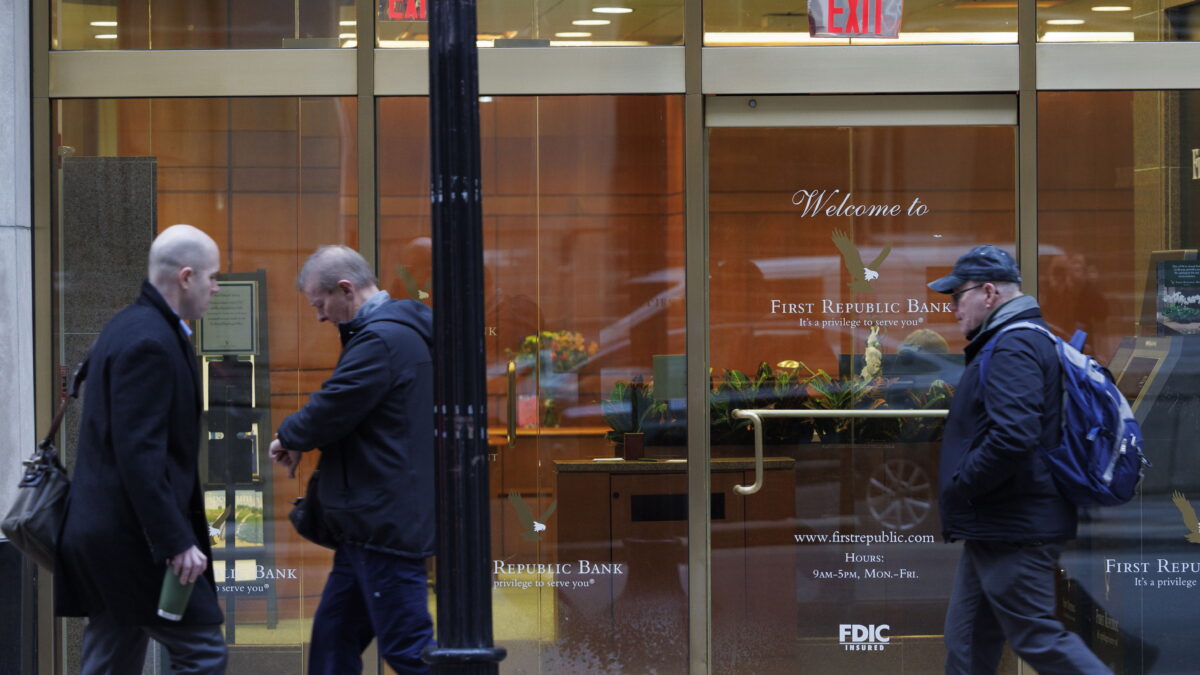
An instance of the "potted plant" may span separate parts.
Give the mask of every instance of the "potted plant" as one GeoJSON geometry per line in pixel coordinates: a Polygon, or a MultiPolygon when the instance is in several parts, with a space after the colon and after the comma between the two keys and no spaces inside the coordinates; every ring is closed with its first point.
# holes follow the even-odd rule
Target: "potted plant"
{"type": "Polygon", "coordinates": [[[607,398],[601,401],[602,418],[611,427],[604,437],[616,445],[624,458],[628,460],[640,458],[644,451],[644,425],[646,420],[662,414],[667,405],[653,400],[653,384],[644,382],[640,376],[629,383],[617,382],[607,398]]]}
{"type": "MultiPolygon", "coordinates": [[[[804,406],[816,410],[849,410],[878,409],[886,405],[884,391],[889,383],[885,380],[851,376],[835,378],[819,368],[807,381],[810,395],[804,406]]],[[[816,430],[822,442],[844,443],[857,441],[862,442],[895,440],[898,425],[895,419],[858,419],[848,418],[821,418],[815,421],[816,430]]]]}
{"type": "MultiPolygon", "coordinates": [[[[726,369],[720,379],[714,382],[710,399],[711,445],[748,445],[753,443],[753,433],[750,420],[733,416],[734,411],[741,409],[793,410],[808,407],[811,396],[808,387],[808,378],[800,370],[808,370],[798,361],[783,361],[774,368],[766,362],[761,362],[751,378],[737,369],[726,369]]],[[[764,444],[803,443],[812,442],[814,423],[810,418],[781,418],[763,426],[764,444]]]]}

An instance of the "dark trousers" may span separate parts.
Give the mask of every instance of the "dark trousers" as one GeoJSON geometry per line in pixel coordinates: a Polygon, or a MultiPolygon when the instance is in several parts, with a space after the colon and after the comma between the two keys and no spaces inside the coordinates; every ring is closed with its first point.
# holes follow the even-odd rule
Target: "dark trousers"
{"type": "Polygon", "coordinates": [[[397,674],[428,673],[428,666],[420,660],[421,651],[432,644],[433,628],[427,605],[427,578],[424,561],[374,551],[352,544],[342,544],[336,551],[333,565],[313,622],[309,667],[309,675],[342,675],[362,672],[362,652],[376,636],[380,654],[397,674]]]}
{"type": "Polygon", "coordinates": [[[222,675],[226,672],[227,652],[224,639],[219,625],[195,626],[186,625],[170,626],[155,625],[137,626],[116,621],[106,614],[90,617],[84,632],[81,662],[81,675],[140,675],[143,671],[149,639],[153,639],[164,646],[170,655],[172,673],[183,673],[201,675],[222,675]]]}
{"type": "Polygon", "coordinates": [[[1111,672],[1088,648],[1079,636],[1066,630],[1055,614],[1055,575],[1062,546],[1058,544],[1019,544],[998,542],[966,541],[957,571],[945,624],[945,639],[947,650],[946,673],[994,674],[1006,639],[1016,654],[1027,662],[1041,675],[1107,674],[1111,672]]]}

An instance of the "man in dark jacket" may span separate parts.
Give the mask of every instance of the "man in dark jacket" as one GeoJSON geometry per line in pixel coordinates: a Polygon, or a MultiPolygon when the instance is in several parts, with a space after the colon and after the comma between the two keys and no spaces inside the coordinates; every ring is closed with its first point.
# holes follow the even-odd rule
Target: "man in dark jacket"
{"type": "Polygon", "coordinates": [[[197,466],[200,440],[201,388],[197,362],[184,321],[202,318],[217,287],[219,252],[211,238],[192,226],[176,225],[164,230],[150,246],[149,279],[143,283],[140,297],[107,323],[91,350],[86,367],[86,393],[68,510],[62,532],[55,577],[56,614],[89,617],[83,640],[81,673],[142,673],[149,637],[164,645],[171,655],[173,673],[224,673],[227,654],[220,626],[223,621],[210,565],[209,536],[197,466]],[[168,565],[183,583],[197,583],[181,620],[172,622],[157,615],[158,594],[168,565]]]}
{"type": "Polygon", "coordinates": [[[946,673],[994,673],[1005,641],[1040,674],[1109,673],[1078,636],[1066,630],[1055,616],[1055,575],[1063,543],[1076,537],[1077,517],[1075,506],[1059,494],[1040,452],[1059,443],[1061,423],[1061,369],[1053,343],[1033,330],[1011,331],[999,339],[988,365],[986,384],[980,381],[979,351],[1006,325],[1023,320],[1045,325],[1037,301],[1021,293],[1019,268],[1010,254],[992,245],[977,246],[958,259],[951,274],[928,284],[932,290],[949,295],[961,331],[971,341],[965,348],[967,364],[949,411],[940,457],[940,507],[945,539],[965,541],[945,621],[946,673]]]}
{"type": "Polygon", "coordinates": [[[282,422],[269,452],[293,476],[301,452],[320,448],[318,493],[324,524],[338,542],[333,566],[313,622],[309,672],[340,675],[362,671],[361,653],[376,636],[382,656],[397,673],[428,672],[419,655],[432,641],[432,621],[428,611],[425,560],[434,550],[433,372],[430,351],[432,320],[430,309],[416,300],[393,301],[378,285],[364,258],[348,246],[325,246],[313,253],[300,272],[298,285],[316,311],[317,320],[337,323],[344,348],[332,375],[301,409],[282,422]]]}

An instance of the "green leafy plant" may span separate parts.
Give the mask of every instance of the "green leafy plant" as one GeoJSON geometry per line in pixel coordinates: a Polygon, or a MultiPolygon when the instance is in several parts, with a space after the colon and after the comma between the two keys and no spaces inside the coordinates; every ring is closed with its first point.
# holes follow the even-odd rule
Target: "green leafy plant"
{"type": "MultiPolygon", "coordinates": [[[[774,367],[763,361],[752,376],[736,369],[726,369],[710,379],[710,438],[712,445],[748,445],[754,441],[751,421],[733,416],[740,409],[796,410],[864,410],[881,409],[887,406],[887,391],[895,382],[883,379],[866,379],[856,376],[834,377],[822,370],[813,371],[799,361],[784,361],[774,367]]],[[[934,418],[800,418],[773,418],[764,427],[764,444],[810,443],[816,439],[827,443],[917,441],[935,441],[941,436],[942,420],[934,418]]],[[[665,402],[653,400],[653,385],[638,378],[631,383],[618,382],[605,400],[601,401],[605,421],[613,429],[605,436],[618,443],[625,432],[646,431],[648,445],[683,444],[686,440],[686,419],[681,411],[673,412],[665,402]]],[[[909,392],[905,409],[946,409],[953,394],[953,387],[938,379],[925,391],[909,392]]]]}
{"type": "MultiPolygon", "coordinates": [[[[750,420],[732,416],[735,411],[741,409],[795,410],[806,407],[810,397],[807,385],[809,379],[800,371],[808,369],[797,361],[783,361],[775,369],[768,362],[761,362],[752,377],[734,369],[726,369],[721,378],[713,383],[710,396],[711,416],[711,441],[713,445],[750,443],[754,437],[750,420]]],[[[805,442],[812,440],[814,426],[812,420],[801,418],[781,418],[764,425],[764,443],[805,442]]]]}
{"type": "MultiPolygon", "coordinates": [[[[808,386],[808,377],[803,371],[809,370],[802,363],[795,361],[784,361],[777,364],[770,381],[769,400],[765,402],[764,408],[782,410],[795,410],[807,408],[811,397],[808,386]]],[[[807,442],[813,439],[815,424],[811,418],[782,418],[773,420],[764,428],[764,443],[807,442]]]]}
{"type": "MultiPolygon", "coordinates": [[[[937,418],[902,418],[900,422],[899,440],[909,442],[930,442],[940,440],[944,429],[944,421],[937,418]]],[[[926,392],[909,392],[908,397],[911,409],[926,410],[948,409],[954,393],[954,387],[943,380],[935,380],[926,392]]]]}
{"type": "Polygon", "coordinates": [[[606,439],[619,444],[623,442],[624,433],[641,433],[646,422],[663,414],[667,404],[655,401],[652,383],[645,383],[640,376],[629,383],[617,382],[607,398],[601,401],[602,418],[612,429],[604,435],[606,439]]]}
{"type": "MultiPolygon", "coordinates": [[[[817,410],[853,410],[876,409],[885,406],[884,390],[889,383],[880,379],[866,379],[854,376],[836,378],[819,369],[808,380],[808,386],[811,393],[805,407],[817,410]]],[[[847,418],[821,418],[816,421],[816,429],[823,442],[882,441],[893,440],[898,433],[896,419],[857,419],[847,418]]]]}
{"type": "Polygon", "coordinates": [[[751,436],[751,421],[733,416],[734,410],[755,408],[759,381],[757,377],[753,380],[740,370],[734,369],[726,369],[720,378],[712,382],[710,389],[710,442],[714,445],[733,444],[746,442],[751,436]]]}

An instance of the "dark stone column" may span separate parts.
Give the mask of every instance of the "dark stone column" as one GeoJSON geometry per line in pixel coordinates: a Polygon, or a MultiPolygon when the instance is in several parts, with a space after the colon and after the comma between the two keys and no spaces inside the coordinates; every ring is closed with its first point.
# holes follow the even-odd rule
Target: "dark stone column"
{"type": "Polygon", "coordinates": [[[445,0],[431,3],[429,14],[430,40],[430,101],[432,178],[435,405],[438,512],[437,583],[438,645],[423,656],[440,673],[496,673],[506,650],[494,646],[492,634],[486,399],[483,294],[483,272],[477,62],[474,0],[445,0]]]}

